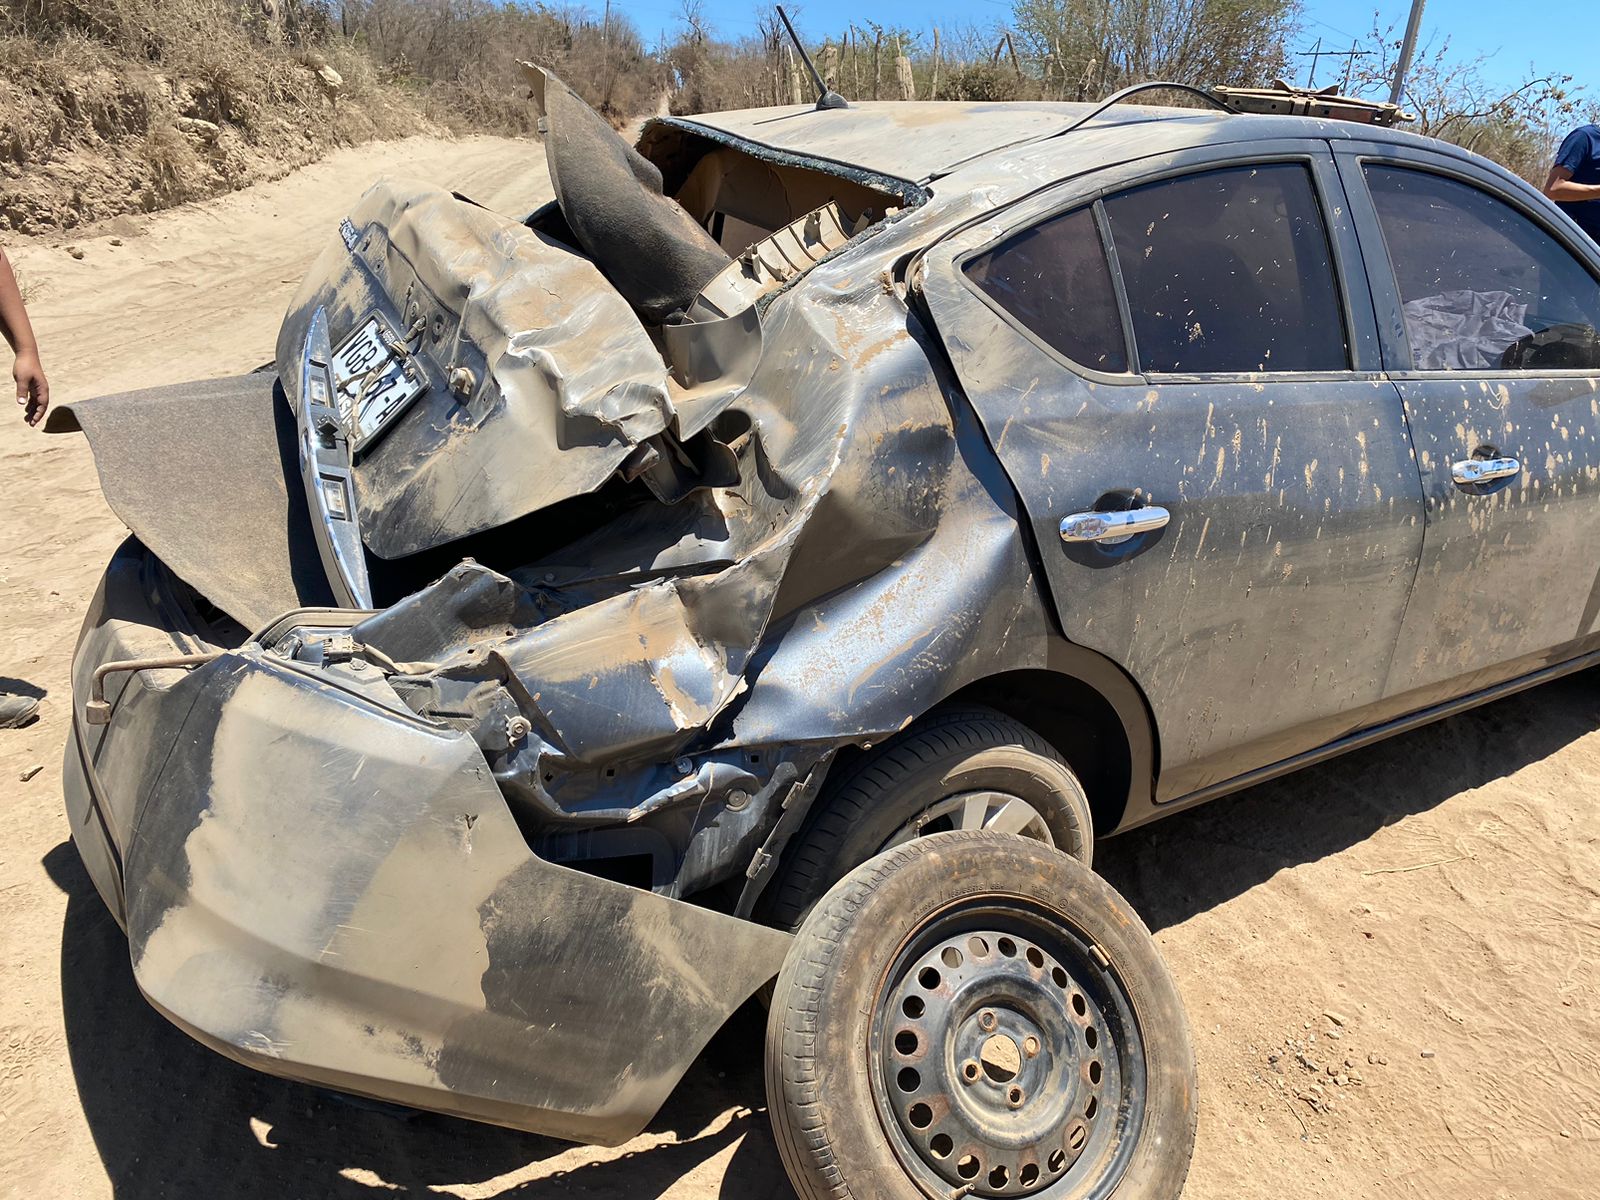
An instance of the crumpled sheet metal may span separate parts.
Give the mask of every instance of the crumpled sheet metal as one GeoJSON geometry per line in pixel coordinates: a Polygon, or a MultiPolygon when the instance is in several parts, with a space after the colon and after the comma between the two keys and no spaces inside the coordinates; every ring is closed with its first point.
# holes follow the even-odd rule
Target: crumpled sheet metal
{"type": "Polygon", "coordinates": [[[457,364],[473,371],[477,387],[464,401],[439,380],[358,457],[354,478],[364,541],[381,558],[400,558],[497,526],[601,486],[639,443],[669,428],[675,417],[665,365],[637,317],[590,260],[531,230],[430,186],[385,182],[368,191],[351,215],[358,239],[351,249],[335,235],[291,306],[278,343],[279,370],[297,395],[300,348],[315,308],[324,307],[336,346],[370,310],[385,311],[401,337],[419,317],[428,328],[419,345],[447,372],[457,364]]]}
{"type": "Polygon", "coordinates": [[[172,743],[170,757],[152,742],[146,759],[162,766],[124,841],[128,935],[136,981],[153,1004],[197,1038],[259,1070],[588,1143],[620,1144],[642,1129],[715,1029],[780,967],[789,939],[775,931],[551,864],[530,854],[475,745],[463,734],[428,726],[371,683],[359,698],[247,648],[199,670],[168,692],[136,697],[165,709],[166,720],[128,724],[172,743]]]}
{"type": "Polygon", "coordinates": [[[389,653],[429,646],[401,628],[414,608],[436,608],[449,615],[441,623],[432,611],[426,619],[444,642],[459,648],[440,665],[439,676],[471,687],[485,680],[519,679],[554,750],[567,764],[599,765],[620,759],[636,760],[674,751],[685,730],[704,727],[744,686],[741,671],[761,631],[762,598],[774,590],[768,559],[758,557],[736,565],[724,577],[665,579],[623,591],[540,624],[507,627],[530,608],[523,593],[507,578],[476,564],[458,566],[428,594],[411,598],[405,610],[381,613],[357,626],[352,635],[389,653]],[[487,632],[489,647],[472,635],[487,632]],[[452,620],[459,611],[471,624],[452,620]],[[485,616],[502,618],[485,627],[485,616]],[[728,603],[737,593],[745,603],[728,603]]]}
{"type": "MultiPolygon", "coordinates": [[[[437,689],[437,711],[480,714],[475,731],[502,786],[534,829],[636,820],[684,805],[696,813],[720,777],[698,778],[703,765],[752,773],[739,787],[754,793],[787,761],[802,774],[843,745],[886,737],[967,683],[1002,669],[1045,666],[1051,621],[1031,568],[1012,490],[973,417],[930,360],[928,336],[900,297],[885,291],[875,272],[843,259],[815,267],[807,286],[781,295],[763,316],[764,354],[750,382],[723,414],[749,430],[732,438],[741,468],[737,487],[699,492],[677,505],[640,507],[508,577],[470,563],[354,631],[395,658],[429,657],[429,645],[449,647],[436,672],[413,683],[437,689]],[[534,731],[519,743],[498,735],[508,717],[526,716],[534,731]],[[769,747],[759,767],[743,751],[769,747]],[[517,615],[539,614],[532,628],[516,625],[517,615]]],[[[745,864],[686,847],[685,858],[712,861],[723,875],[745,864]]],[[[673,836],[733,837],[731,815],[718,806],[725,828],[673,836]]]]}

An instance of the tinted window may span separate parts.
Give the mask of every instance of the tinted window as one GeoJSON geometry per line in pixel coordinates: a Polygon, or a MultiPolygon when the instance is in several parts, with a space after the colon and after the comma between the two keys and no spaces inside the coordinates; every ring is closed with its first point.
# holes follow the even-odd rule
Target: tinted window
{"type": "Polygon", "coordinates": [[[1346,338],[1326,233],[1308,169],[1301,164],[1272,164],[1210,171],[1146,185],[1114,196],[1105,202],[1130,305],[1139,367],[1146,372],[1232,372],[1344,370],[1348,365],[1346,338]]]}
{"type": "Polygon", "coordinates": [[[1415,368],[1424,370],[1600,367],[1600,285],[1565,247],[1510,205],[1471,185],[1416,169],[1370,165],[1365,170],[1399,288],[1415,368]]]}
{"type": "Polygon", "coordinates": [[[973,283],[1047,344],[1081,365],[1105,372],[1123,372],[1128,369],[1124,335],[1107,262],[1091,209],[1085,208],[1046,220],[967,262],[966,273],[973,283]]]}

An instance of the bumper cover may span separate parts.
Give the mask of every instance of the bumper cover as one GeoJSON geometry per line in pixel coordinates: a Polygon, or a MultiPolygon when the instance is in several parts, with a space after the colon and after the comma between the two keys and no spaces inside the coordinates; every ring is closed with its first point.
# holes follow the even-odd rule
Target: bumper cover
{"type": "MultiPolygon", "coordinates": [[[[254,1068],[316,1084],[579,1141],[615,1144],[642,1129],[711,1035],[780,965],[790,939],[759,926],[550,864],[530,854],[474,742],[414,717],[379,680],[303,670],[247,646],[199,669],[131,677],[115,696],[111,725],[89,728],[76,713],[67,780],[74,837],[96,884],[125,922],[136,981],[152,1004],[198,1040],[254,1068]]],[[[128,586],[143,551],[119,554],[89,616],[74,673],[80,685],[98,662],[160,633],[159,614],[129,620],[138,589],[128,586]]]]}

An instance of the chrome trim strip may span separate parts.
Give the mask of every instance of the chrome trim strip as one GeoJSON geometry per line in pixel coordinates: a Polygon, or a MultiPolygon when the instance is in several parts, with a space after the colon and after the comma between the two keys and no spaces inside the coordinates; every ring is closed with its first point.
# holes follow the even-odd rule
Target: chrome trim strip
{"type": "Polygon", "coordinates": [[[370,586],[353,485],[349,433],[339,413],[331,371],[332,353],[325,310],[318,308],[312,316],[302,354],[301,392],[295,409],[300,441],[300,464],[307,501],[314,518],[313,527],[324,568],[337,599],[347,607],[368,609],[372,607],[370,586]],[[342,513],[330,503],[329,488],[341,491],[342,513]]]}

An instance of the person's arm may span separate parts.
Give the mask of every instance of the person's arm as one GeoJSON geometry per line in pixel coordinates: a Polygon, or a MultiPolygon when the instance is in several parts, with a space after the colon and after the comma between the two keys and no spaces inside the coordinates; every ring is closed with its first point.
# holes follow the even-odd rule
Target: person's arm
{"type": "Polygon", "coordinates": [[[1543,189],[1544,194],[1553,201],[1570,203],[1600,199],[1600,184],[1582,184],[1573,182],[1573,177],[1582,165],[1594,155],[1594,149],[1587,129],[1579,129],[1572,132],[1565,138],[1556,155],[1543,189]]]}
{"type": "Polygon", "coordinates": [[[15,357],[13,368],[18,403],[24,407],[24,415],[28,424],[36,426],[43,420],[49,405],[49,386],[39,358],[37,345],[15,276],[4,250],[0,247],[0,333],[13,350],[15,357]]]}
{"type": "Polygon", "coordinates": [[[1600,184],[1583,184],[1572,182],[1573,171],[1566,167],[1558,165],[1551,168],[1543,189],[1545,195],[1551,200],[1561,202],[1578,202],[1590,200],[1600,200],[1600,184]]]}

